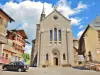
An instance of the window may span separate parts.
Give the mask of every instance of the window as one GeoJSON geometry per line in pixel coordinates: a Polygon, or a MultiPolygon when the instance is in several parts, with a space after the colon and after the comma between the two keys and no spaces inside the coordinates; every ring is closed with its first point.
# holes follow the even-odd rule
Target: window
{"type": "Polygon", "coordinates": [[[88,53],[89,61],[92,61],[92,55],[90,50],[88,53]]]}
{"type": "Polygon", "coordinates": [[[57,53],[54,53],[54,55],[57,55],[57,53]]]}
{"type": "Polygon", "coordinates": [[[50,30],[50,40],[51,42],[53,37],[52,34],[52,30],[50,30]]]}
{"type": "Polygon", "coordinates": [[[2,53],[2,56],[4,56],[4,53],[2,53]]]}
{"type": "Polygon", "coordinates": [[[61,35],[61,30],[59,30],[59,41],[61,41],[62,40],[61,35]]]}
{"type": "Polygon", "coordinates": [[[66,60],[65,54],[63,54],[63,60],[66,60]]]}
{"type": "Polygon", "coordinates": [[[54,41],[57,41],[57,28],[54,28],[54,41]]]}
{"type": "Polygon", "coordinates": [[[58,19],[58,16],[54,15],[56,16],[53,16],[53,19],[56,20],[58,19]]]}
{"type": "Polygon", "coordinates": [[[3,20],[0,16],[0,24],[2,24],[2,20],[3,20]]]}
{"type": "Polygon", "coordinates": [[[100,45],[100,30],[98,30],[98,41],[100,45]]]}
{"type": "Polygon", "coordinates": [[[6,54],[6,59],[5,57],[6,61],[8,58],[8,54],[6,54]]]}
{"type": "Polygon", "coordinates": [[[46,60],[48,60],[48,54],[46,54],[46,60]]]}
{"type": "Polygon", "coordinates": [[[2,53],[2,58],[4,58],[4,53],[2,53]]]}

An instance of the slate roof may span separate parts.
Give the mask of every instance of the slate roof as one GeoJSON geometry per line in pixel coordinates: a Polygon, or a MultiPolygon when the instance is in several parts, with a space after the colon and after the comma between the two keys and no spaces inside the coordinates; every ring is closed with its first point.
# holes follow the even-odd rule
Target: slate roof
{"type": "Polygon", "coordinates": [[[0,11],[6,16],[10,19],[10,22],[15,20],[13,19],[5,12],[0,8],[0,11]]]}

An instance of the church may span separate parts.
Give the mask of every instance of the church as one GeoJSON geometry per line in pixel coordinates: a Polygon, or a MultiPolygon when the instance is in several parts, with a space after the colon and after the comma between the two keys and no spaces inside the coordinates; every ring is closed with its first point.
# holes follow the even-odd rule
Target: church
{"type": "Polygon", "coordinates": [[[74,51],[75,49],[77,53],[78,40],[73,37],[72,35],[71,24],[71,20],[68,19],[61,14],[56,8],[47,16],[45,15],[44,6],[43,7],[43,8],[40,19],[40,23],[38,25],[37,23],[36,35],[36,39],[32,41],[33,45],[32,44],[31,59],[31,66],[35,66],[40,67],[43,65],[54,66],[62,66],[64,64],[69,64],[73,66],[74,65],[78,62],[77,61],[75,58],[75,51],[74,51]]]}

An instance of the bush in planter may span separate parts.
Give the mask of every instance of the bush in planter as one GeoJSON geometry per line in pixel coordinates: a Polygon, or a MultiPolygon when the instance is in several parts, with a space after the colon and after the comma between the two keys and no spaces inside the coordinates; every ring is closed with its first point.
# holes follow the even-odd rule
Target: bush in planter
{"type": "Polygon", "coordinates": [[[45,64],[41,66],[44,68],[47,66],[45,64]]]}
{"type": "Polygon", "coordinates": [[[72,65],[71,64],[67,64],[68,67],[72,67],[72,65]]]}
{"type": "Polygon", "coordinates": [[[62,67],[71,67],[71,64],[63,64],[62,67]]]}

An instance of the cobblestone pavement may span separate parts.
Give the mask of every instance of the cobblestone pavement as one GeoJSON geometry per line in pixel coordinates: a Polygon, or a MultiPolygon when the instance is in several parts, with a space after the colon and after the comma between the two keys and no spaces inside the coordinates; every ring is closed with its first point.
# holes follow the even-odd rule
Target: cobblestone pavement
{"type": "Polygon", "coordinates": [[[53,67],[49,68],[31,68],[26,72],[21,72],[7,71],[2,71],[0,68],[0,75],[100,75],[100,72],[93,71],[87,70],[82,70],[70,68],[56,67],[51,68],[53,67]]]}

